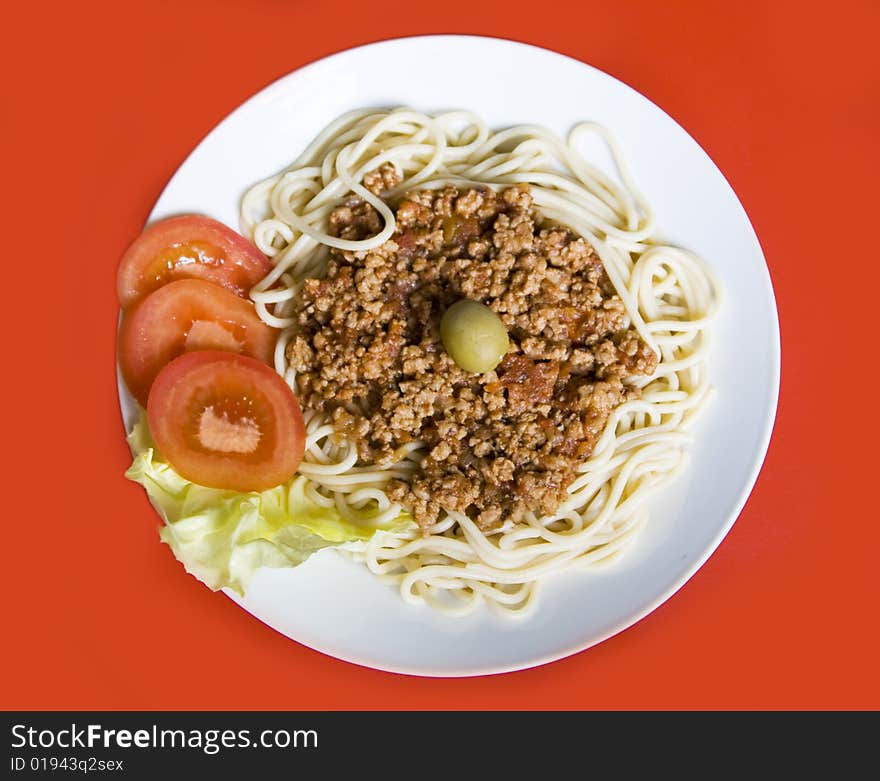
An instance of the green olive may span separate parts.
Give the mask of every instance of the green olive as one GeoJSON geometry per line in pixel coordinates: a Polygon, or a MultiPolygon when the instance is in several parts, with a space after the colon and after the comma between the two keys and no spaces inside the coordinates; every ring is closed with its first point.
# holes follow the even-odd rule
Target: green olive
{"type": "Polygon", "coordinates": [[[441,319],[440,334],[445,348],[458,366],[467,371],[478,373],[491,371],[497,366],[508,350],[509,344],[508,334],[499,316],[488,307],[478,302],[464,299],[457,302],[448,308],[441,319]]]}

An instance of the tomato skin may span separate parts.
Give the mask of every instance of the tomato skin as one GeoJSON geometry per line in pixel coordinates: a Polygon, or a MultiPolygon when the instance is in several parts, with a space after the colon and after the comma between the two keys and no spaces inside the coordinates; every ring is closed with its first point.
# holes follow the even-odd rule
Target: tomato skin
{"type": "Polygon", "coordinates": [[[121,258],[117,274],[117,292],[122,310],[130,308],[158,288],[175,279],[194,278],[210,281],[223,286],[239,297],[247,297],[249,290],[273,268],[272,263],[249,241],[222,223],[207,217],[196,215],[183,215],[162,220],[148,226],[132,243],[121,258]]]}
{"type": "Polygon", "coordinates": [[[253,304],[212,283],[200,280],[185,279],[168,283],[148,296],[136,306],[124,313],[119,333],[118,356],[122,376],[131,394],[145,407],[152,382],[164,365],[182,353],[204,349],[217,349],[244,353],[267,364],[272,362],[276,336],[275,331],[259,319],[253,304]]]}
{"type": "Polygon", "coordinates": [[[252,358],[222,351],[197,351],[182,355],[165,366],[154,381],[147,407],[148,423],[158,451],[182,477],[200,485],[244,492],[266,490],[286,482],[295,474],[304,454],[305,426],[299,405],[290,387],[274,370],[252,358]],[[233,430],[228,437],[223,428],[233,430]]]}

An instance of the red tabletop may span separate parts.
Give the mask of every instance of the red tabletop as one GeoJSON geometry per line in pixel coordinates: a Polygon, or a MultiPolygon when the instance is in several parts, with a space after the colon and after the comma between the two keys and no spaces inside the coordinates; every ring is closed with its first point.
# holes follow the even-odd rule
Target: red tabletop
{"type": "Polygon", "coordinates": [[[20,3],[2,29],[2,196],[6,244],[2,470],[4,603],[0,703],[3,708],[171,709],[520,708],[879,708],[880,514],[874,504],[880,413],[875,409],[879,262],[876,256],[880,7],[874,2],[801,3],[513,2],[509,0],[358,3],[134,0],[123,3],[20,3]],[[719,165],[749,212],[770,266],[781,318],[783,363],[782,392],[773,441],[756,488],[734,528],[711,559],[675,596],[635,626],[585,653],[537,669],[478,679],[432,680],[376,672],[329,658],[276,634],[222,596],[196,584],[157,537],[158,520],[139,487],[122,478],[129,461],[116,399],[114,271],[121,252],[140,229],[170,175],[201,138],[240,102],[279,76],[330,52],[382,38],[432,32],[488,33],[549,47],[600,68],[638,89],[682,124],[719,165]]]}

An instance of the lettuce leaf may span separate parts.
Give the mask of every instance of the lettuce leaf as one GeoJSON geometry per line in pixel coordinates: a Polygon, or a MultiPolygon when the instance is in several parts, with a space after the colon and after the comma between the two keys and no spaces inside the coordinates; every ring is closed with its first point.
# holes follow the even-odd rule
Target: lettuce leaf
{"type": "Polygon", "coordinates": [[[404,512],[389,525],[379,527],[345,521],[335,508],[322,507],[306,497],[304,478],[296,477],[289,483],[263,492],[242,493],[200,486],[180,477],[155,449],[144,419],[136,424],[128,438],[135,459],[124,475],[143,486],[151,502],[166,523],[159,534],[188,572],[214,590],[229,587],[242,595],[259,567],[294,567],[321,549],[345,543],[367,540],[379,530],[397,530],[413,524],[411,518],[404,512]]]}

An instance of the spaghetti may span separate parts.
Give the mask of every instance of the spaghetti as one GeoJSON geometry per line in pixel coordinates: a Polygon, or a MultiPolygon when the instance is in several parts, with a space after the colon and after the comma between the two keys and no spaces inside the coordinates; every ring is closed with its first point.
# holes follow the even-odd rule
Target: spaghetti
{"type": "Polygon", "coordinates": [[[541,518],[528,511],[521,520],[484,532],[466,514],[447,509],[425,535],[413,523],[388,529],[404,510],[383,490],[390,480],[405,480],[416,471],[425,452],[418,441],[400,448],[389,467],[359,464],[356,443],[340,437],[324,413],[306,410],[306,455],[295,480],[303,482],[308,496],[323,507],[335,508],[345,520],[380,528],[367,542],[341,546],[377,575],[396,584],[407,602],[424,602],[447,613],[462,614],[484,602],[506,614],[525,614],[534,606],[538,580],[570,566],[595,566],[612,561],[630,544],[647,517],[645,502],[657,486],[673,477],[684,463],[689,437],[686,429],[709,392],[704,363],[707,347],[707,328],[718,307],[719,288],[708,268],[694,254],[658,242],[652,210],[634,185],[612,135],[594,123],[579,124],[565,141],[543,127],[528,125],[492,132],[480,117],[462,110],[431,117],[405,108],[391,111],[356,111],[342,116],[325,129],[287,170],[254,186],[242,199],[242,229],[273,262],[275,267],[250,293],[262,320],[281,330],[275,352],[276,369],[296,391],[297,377],[285,354],[294,332],[294,302],[306,278],[322,276],[330,249],[369,250],[384,244],[395,232],[395,216],[387,204],[410,190],[481,185],[497,189],[525,183],[543,217],[565,226],[592,244],[626,310],[629,323],[659,357],[655,373],[630,380],[641,389],[640,398],[622,403],[611,414],[601,438],[567,490],[567,497],[553,514],[541,518]],[[377,234],[360,242],[328,234],[329,213],[353,193],[376,209],[384,224],[377,234]],[[609,146],[621,184],[579,155],[575,147],[586,133],[598,134],[609,146]],[[363,186],[363,177],[388,162],[403,179],[383,200],[363,186]]]}

